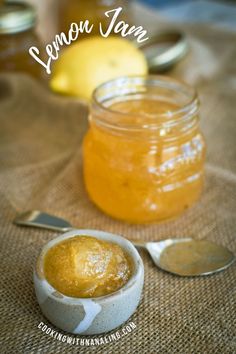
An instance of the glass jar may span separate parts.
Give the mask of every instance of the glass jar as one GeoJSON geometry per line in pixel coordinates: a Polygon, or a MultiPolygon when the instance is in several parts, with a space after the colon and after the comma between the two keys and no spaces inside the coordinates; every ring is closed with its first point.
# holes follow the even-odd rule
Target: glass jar
{"type": "MultiPolygon", "coordinates": [[[[69,29],[72,22],[78,23],[81,21],[89,20],[90,24],[94,25],[91,35],[99,34],[99,23],[101,22],[103,27],[106,29],[109,24],[111,20],[111,17],[109,18],[105,16],[105,12],[111,10],[122,7],[122,11],[118,19],[130,23],[130,19],[131,15],[130,11],[129,4],[131,0],[60,0],[59,13],[59,31],[62,32],[67,33],[69,29]]],[[[86,33],[81,33],[79,37],[80,38],[86,37],[90,34],[86,33]]]]}
{"type": "Polygon", "coordinates": [[[4,72],[8,71],[19,72],[25,72],[37,78],[43,77],[43,71],[42,66],[38,63],[30,56],[28,51],[31,46],[37,46],[40,50],[40,45],[39,40],[35,32],[36,16],[34,8],[27,4],[17,2],[9,1],[0,6],[0,71],[4,72]]]}
{"type": "Polygon", "coordinates": [[[84,139],[83,146],[84,179],[87,191],[92,201],[104,212],[115,218],[135,223],[147,223],[170,218],[177,215],[195,202],[202,191],[205,154],[205,142],[199,127],[199,102],[195,92],[192,88],[181,82],[160,76],[146,77],[129,77],[119,78],[104,84],[95,90],[90,112],[90,128],[84,139]]]}

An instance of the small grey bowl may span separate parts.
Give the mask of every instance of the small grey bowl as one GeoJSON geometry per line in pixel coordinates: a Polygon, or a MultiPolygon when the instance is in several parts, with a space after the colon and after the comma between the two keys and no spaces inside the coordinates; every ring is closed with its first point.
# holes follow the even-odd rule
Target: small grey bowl
{"type": "Polygon", "coordinates": [[[46,318],[53,324],[63,330],[75,334],[92,335],[107,332],[114,329],[124,323],[135,312],[140,300],[143,287],[144,277],[144,269],[142,260],[139,254],[131,242],[120,236],[106,232],[94,230],[78,230],[74,230],[63,234],[49,242],[44,246],[38,258],[34,272],[34,282],[35,290],[38,302],[41,309],[46,318]],[[122,288],[117,291],[102,297],[84,298],[75,298],[66,296],[59,292],[49,284],[45,278],[43,264],[44,256],[49,249],[56,244],[66,239],[83,235],[94,237],[115,243],[121,246],[132,258],[134,265],[133,273],[130,279],[122,288]]]}

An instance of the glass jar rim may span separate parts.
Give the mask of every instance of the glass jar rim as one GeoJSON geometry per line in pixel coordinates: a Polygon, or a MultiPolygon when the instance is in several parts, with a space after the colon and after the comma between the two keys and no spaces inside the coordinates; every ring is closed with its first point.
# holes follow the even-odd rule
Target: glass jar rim
{"type": "Polygon", "coordinates": [[[174,126],[184,122],[197,114],[199,106],[199,101],[197,93],[194,88],[182,81],[171,78],[172,77],[157,75],[149,75],[145,76],[124,76],[105,82],[96,88],[93,93],[91,107],[94,112],[99,111],[105,115],[96,116],[96,121],[101,125],[108,128],[122,130],[130,129],[135,130],[144,128],[153,130],[158,129],[164,124],[170,126],[174,126]],[[149,117],[155,119],[155,121],[150,123],[136,126],[132,124],[118,123],[110,118],[115,116],[124,117],[128,115],[130,117],[134,116],[137,118],[143,118],[146,116],[141,113],[120,112],[105,105],[103,101],[98,99],[101,91],[108,90],[109,95],[104,97],[112,99],[115,96],[109,96],[112,88],[117,88],[117,94],[114,98],[121,98],[128,94],[139,91],[130,90],[130,88],[124,89],[125,84],[130,83],[136,85],[141,83],[145,89],[149,87],[169,89],[173,92],[177,92],[182,91],[188,99],[185,103],[176,109],[163,113],[150,114],[149,117]],[[107,113],[109,114],[109,121],[107,118],[107,113]]]}

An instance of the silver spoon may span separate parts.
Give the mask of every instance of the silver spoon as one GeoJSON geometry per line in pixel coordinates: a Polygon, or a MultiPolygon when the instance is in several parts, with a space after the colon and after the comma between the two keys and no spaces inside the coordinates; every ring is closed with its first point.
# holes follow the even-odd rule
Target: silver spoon
{"type": "MultiPolygon", "coordinates": [[[[129,240],[137,247],[142,248],[147,250],[155,263],[161,269],[174,274],[182,276],[193,276],[208,275],[225,269],[231,265],[235,260],[236,258],[233,253],[223,246],[204,240],[196,240],[189,238],[179,238],[177,239],[167,239],[162,241],[148,242],[129,240]]],[[[40,211],[28,211],[16,217],[14,221],[16,225],[30,226],[52,230],[66,232],[75,229],[68,221],[40,211]]]]}

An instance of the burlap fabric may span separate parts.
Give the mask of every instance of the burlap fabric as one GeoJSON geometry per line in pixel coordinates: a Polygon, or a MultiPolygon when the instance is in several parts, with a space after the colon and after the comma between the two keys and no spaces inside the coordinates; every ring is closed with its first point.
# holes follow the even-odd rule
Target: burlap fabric
{"type": "Polygon", "coordinates": [[[212,29],[187,28],[192,48],[191,54],[171,74],[183,78],[197,85],[202,101],[201,113],[203,130],[208,144],[205,190],[200,201],[176,220],[149,226],[135,226],[113,220],[102,213],[90,202],[85,192],[82,179],[81,141],[87,126],[87,108],[77,100],[54,95],[28,77],[3,75],[0,79],[0,208],[1,267],[0,328],[0,352],[5,354],[58,353],[95,353],[186,354],[236,354],[236,265],[217,275],[201,278],[181,278],[159,271],[146,254],[142,253],[145,266],[145,285],[141,304],[131,319],[137,327],[134,331],[120,340],[104,346],[92,347],[71,346],[51,338],[37,328],[40,320],[54,328],[41,314],[33,289],[32,272],[36,257],[42,245],[56,235],[51,232],[14,226],[11,222],[18,212],[29,209],[40,209],[66,218],[80,228],[90,228],[106,230],[133,238],[156,240],[172,236],[192,236],[199,239],[205,238],[225,245],[236,253],[235,231],[236,185],[236,125],[235,121],[236,103],[236,36],[229,33],[212,29]]]}

